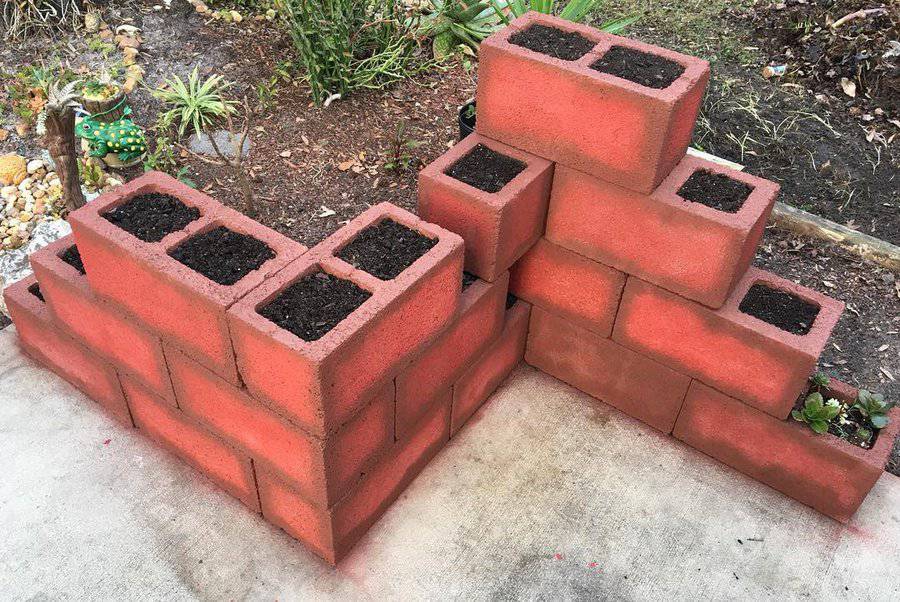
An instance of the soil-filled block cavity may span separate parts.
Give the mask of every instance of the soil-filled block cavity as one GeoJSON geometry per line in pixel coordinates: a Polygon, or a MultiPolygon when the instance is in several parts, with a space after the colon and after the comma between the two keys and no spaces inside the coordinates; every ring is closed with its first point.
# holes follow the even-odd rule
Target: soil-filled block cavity
{"type": "Polygon", "coordinates": [[[367,228],[337,254],[340,259],[382,280],[390,280],[396,277],[437,244],[439,240],[430,238],[393,220],[386,219],[375,225],[367,228]]]}
{"type": "Polygon", "coordinates": [[[274,258],[275,254],[270,247],[263,242],[251,236],[232,231],[223,225],[212,230],[192,237],[170,252],[171,257],[219,284],[226,285],[233,285],[249,273],[259,268],[268,260],[274,258]]]}
{"type": "Polygon", "coordinates": [[[730,213],[737,213],[754,189],[747,184],[733,179],[723,174],[719,174],[704,170],[698,170],[692,174],[677,192],[678,196],[688,201],[699,203],[717,210],[730,213]]]}
{"type": "Polygon", "coordinates": [[[739,305],[739,311],[752,316],[793,334],[804,335],[809,332],[819,312],[818,306],[789,293],[761,284],[754,284],[748,291],[739,305]]]}
{"type": "Polygon", "coordinates": [[[592,69],[605,73],[654,89],[665,89],[680,77],[685,72],[685,67],[674,61],[652,54],[633,49],[620,46],[613,46],[601,57],[590,65],[592,69]]]}
{"type": "Polygon", "coordinates": [[[468,153],[457,161],[446,170],[446,175],[487,193],[497,193],[520,173],[526,169],[527,165],[523,162],[499,153],[479,143],[468,153]]]}
{"type": "Polygon", "coordinates": [[[158,242],[169,234],[183,229],[190,223],[201,216],[197,208],[188,206],[175,197],[167,194],[151,193],[133,197],[121,205],[102,215],[107,220],[145,242],[158,242]]]}
{"type": "Polygon", "coordinates": [[[462,278],[462,290],[466,290],[470,286],[478,280],[478,277],[466,271],[463,271],[462,278]]]}
{"type": "Polygon", "coordinates": [[[358,308],[371,297],[371,293],[350,282],[321,271],[306,276],[288,287],[272,301],[258,310],[259,314],[302,339],[309,342],[318,340],[358,308]]]}
{"type": "Polygon", "coordinates": [[[36,297],[42,302],[45,302],[45,299],[38,283],[33,283],[28,289],[29,292],[36,297]]]}
{"type": "Polygon", "coordinates": [[[65,250],[60,256],[61,260],[73,267],[82,274],[86,274],[80,253],[76,245],[72,245],[65,250]]]}
{"type": "Polygon", "coordinates": [[[596,46],[594,42],[574,32],[567,32],[551,27],[535,24],[522,31],[517,32],[509,37],[510,43],[556,58],[569,61],[577,60],[592,50],[596,46]]]}

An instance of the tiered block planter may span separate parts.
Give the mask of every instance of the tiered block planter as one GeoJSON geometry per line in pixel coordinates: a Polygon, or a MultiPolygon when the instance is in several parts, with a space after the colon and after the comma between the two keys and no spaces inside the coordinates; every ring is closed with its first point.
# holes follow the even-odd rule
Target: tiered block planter
{"type": "MultiPolygon", "coordinates": [[[[70,219],[91,287],[99,296],[112,300],[162,335],[168,342],[187,353],[233,384],[240,384],[230,340],[225,312],[232,304],[290,262],[305,253],[306,247],[291,240],[163,174],[151,173],[129,183],[72,213],[70,219]],[[254,238],[269,247],[272,257],[231,284],[221,284],[176,259],[171,255],[184,245],[219,227],[254,238]],[[188,207],[199,210],[198,217],[155,242],[142,240],[104,217],[136,197],[149,194],[169,194],[188,207]]],[[[197,255],[216,255],[215,249],[197,249],[197,255]]]]}
{"type": "MultiPolygon", "coordinates": [[[[685,443],[775,489],[841,522],[848,522],[883,472],[900,426],[900,407],[890,411],[890,424],[879,432],[873,448],[866,450],[830,434],[818,435],[803,424],[792,420],[780,421],[694,380],[674,429],[674,435],[685,443]]],[[[825,396],[852,403],[856,399],[857,389],[833,380],[825,396]]]]}
{"type": "Polygon", "coordinates": [[[552,16],[528,13],[482,43],[479,55],[479,77],[477,95],[477,133],[636,191],[650,193],[685,155],[709,75],[709,66],[706,61],[605,33],[552,16]],[[681,73],[663,88],[650,87],[597,70],[609,52],[623,53],[621,49],[654,55],[681,73]],[[528,32],[536,27],[549,28],[568,37],[567,46],[572,53],[561,58],[526,48],[528,32]]]}
{"type": "Polygon", "coordinates": [[[750,268],[721,309],[713,310],[632,277],[626,285],[613,334],[613,341],[656,360],[742,401],[779,419],[786,418],[814,369],[818,358],[841,314],[845,304],[756,268],[750,268]],[[739,307],[754,284],[786,293],[819,308],[806,334],[794,334],[742,311],[739,307]]]}

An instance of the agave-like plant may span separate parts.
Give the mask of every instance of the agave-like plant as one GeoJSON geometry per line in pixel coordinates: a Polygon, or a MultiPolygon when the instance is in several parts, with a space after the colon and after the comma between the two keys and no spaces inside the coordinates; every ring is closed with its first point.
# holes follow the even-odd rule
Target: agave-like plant
{"type": "Polygon", "coordinates": [[[503,25],[490,0],[469,1],[461,0],[430,0],[430,11],[421,18],[419,33],[425,37],[432,38],[432,47],[435,58],[439,59],[447,57],[458,44],[464,44],[475,50],[481,42],[503,25]]]}
{"type": "Polygon", "coordinates": [[[167,79],[161,87],[152,92],[155,97],[171,108],[161,114],[160,122],[171,124],[178,123],[178,135],[183,137],[188,127],[192,127],[193,131],[199,135],[205,131],[213,122],[234,112],[235,101],[225,99],[224,94],[233,84],[226,81],[219,75],[213,75],[201,82],[199,72],[199,67],[195,67],[186,82],[177,76],[167,79]]]}
{"type": "MultiPolygon", "coordinates": [[[[575,22],[581,22],[600,5],[601,0],[571,0],[557,13],[557,0],[490,0],[501,24],[505,25],[529,11],[539,12],[545,14],[557,14],[560,18],[575,22]]],[[[641,18],[638,14],[617,19],[607,21],[597,27],[602,31],[613,34],[618,33],[641,18]]]]}

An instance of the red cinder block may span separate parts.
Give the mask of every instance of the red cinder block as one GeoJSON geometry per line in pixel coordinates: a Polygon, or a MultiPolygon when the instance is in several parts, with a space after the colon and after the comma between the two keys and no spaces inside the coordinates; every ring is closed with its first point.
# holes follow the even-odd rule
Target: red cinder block
{"type": "Polygon", "coordinates": [[[844,307],[843,303],[759,269],[750,268],[721,309],[713,310],[632,277],[626,285],[613,334],[614,340],[780,419],[787,417],[797,397],[804,388],[822,350],[844,307]],[[820,308],[807,335],[794,334],[740,311],[739,306],[748,290],[756,283],[791,294],[820,308]]]}
{"type": "Polygon", "coordinates": [[[546,238],[561,246],[714,308],[721,307],[734,285],[750,264],[779,190],[775,183],[687,155],[651,195],[635,192],[603,181],[578,171],[559,166],[556,172],[547,223],[546,238]],[[698,170],[721,174],[752,187],[752,192],[737,212],[729,213],[681,198],[677,191],[698,170]]]}
{"type": "Polygon", "coordinates": [[[418,212],[422,219],[439,225],[462,236],[465,242],[465,269],[487,281],[493,281],[508,269],[543,233],[553,173],[553,164],[546,160],[473,133],[419,173],[418,212]],[[489,193],[469,185],[444,173],[479,144],[501,154],[523,162],[528,166],[496,193],[489,193]]]}
{"type": "Polygon", "coordinates": [[[254,511],[260,510],[252,460],[247,456],[235,450],[188,418],[179,410],[156,396],[136,381],[124,375],[121,380],[136,426],[171,452],[196,468],[228,493],[237,498],[254,511]]]}
{"type": "Polygon", "coordinates": [[[30,261],[50,311],[60,325],[93,352],[113,363],[118,369],[135,377],[158,394],[174,404],[174,396],[160,339],[137,322],[134,318],[94,294],[85,275],[59,257],[74,244],[73,236],[67,236],[30,255],[30,261]]]}
{"type": "Polygon", "coordinates": [[[484,403],[523,358],[526,342],[531,306],[518,299],[506,312],[503,330],[495,341],[470,366],[454,384],[451,423],[451,433],[455,434],[461,427],[484,403]]]}
{"type": "Polygon", "coordinates": [[[463,257],[462,240],[458,235],[420,220],[412,214],[385,202],[369,209],[234,305],[229,311],[229,322],[240,372],[252,395],[319,436],[333,431],[366,402],[380,385],[445,327],[458,308],[463,257]],[[257,312],[299,279],[321,271],[354,283],[372,294],[364,303],[318,340],[308,342],[263,317],[257,312]],[[338,259],[335,254],[368,227],[376,225],[386,219],[394,220],[439,242],[392,280],[381,280],[338,259]]]}
{"type": "Polygon", "coordinates": [[[480,134],[631,189],[647,193],[653,190],[685,154],[709,75],[709,66],[706,61],[632,40],[611,35],[555,17],[531,12],[482,42],[479,53],[479,76],[477,96],[477,130],[480,134]],[[659,56],[684,67],[683,73],[665,89],[654,89],[591,68],[610,48],[621,47],[659,56]],[[536,52],[510,42],[510,37],[536,24],[577,33],[596,45],[577,60],[567,61],[536,52]]]}
{"type": "Polygon", "coordinates": [[[671,432],[689,385],[690,378],[605,338],[579,327],[565,319],[535,307],[532,311],[527,350],[525,357],[526,362],[637,419],[665,433],[671,432]]]}
{"type": "Polygon", "coordinates": [[[492,284],[477,279],[462,292],[459,311],[452,324],[408,367],[397,376],[396,419],[396,439],[404,438],[410,429],[433,404],[436,398],[450,388],[463,371],[472,363],[497,336],[503,328],[508,279],[506,272],[492,284]]]}
{"type": "Polygon", "coordinates": [[[511,293],[533,304],[565,317],[573,322],[602,336],[608,336],[611,332],[626,276],[617,270],[591,260],[542,238],[512,267],[509,288],[511,293]]]}
{"type": "Polygon", "coordinates": [[[258,473],[259,487],[263,516],[305,544],[327,561],[334,564],[341,560],[446,443],[449,438],[449,400],[449,395],[433,408],[409,439],[397,442],[388,454],[378,462],[359,485],[331,509],[326,511],[312,505],[300,494],[275,475],[261,468],[258,473]]]}
{"type": "Polygon", "coordinates": [[[310,502],[323,508],[329,507],[361,477],[363,469],[370,460],[393,443],[393,412],[394,390],[392,381],[381,388],[375,398],[338,432],[324,440],[313,436],[265,407],[242,391],[174,349],[167,349],[172,377],[180,407],[185,413],[254,458],[257,466],[266,466],[299,490],[310,502]]]}
{"type": "MultiPolygon", "coordinates": [[[[890,410],[890,424],[879,433],[872,449],[864,450],[830,434],[817,435],[806,425],[793,420],[781,421],[693,380],[674,430],[674,435],[685,443],[759,481],[841,522],[848,522],[883,472],[900,426],[900,408],[890,410]]],[[[856,390],[840,382],[830,394],[846,402],[856,398],[856,390]],[[852,394],[848,397],[834,394],[849,388],[852,394]]]]}
{"type": "Polygon", "coordinates": [[[131,427],[133,422],[115,369],[63,332],[53,320],[47,307],[32,290],[39,290],[36,278],[30,276],[6,288],[3,294],[22,346],[26,353],[55,372],[101,405],[122,424],[131,427]]]}
{"type": "Polygon", "coordinates": [[[192,357],[234,384],[239,384],[225,313],[228,307],[271,275],[305,252],[305,247],[291,240],[163,174],[152,172],[100,197],[72,214],[69,219],[92,287],[99,295],[115,301],[192,357]],[[233,231],[252,236],[268,245],[276,256],[229,287],[219,284],[170,257],[168,253],[190,238],[223,225],[233,231]],[[201,217],[179,231],[170,234],[157,243],[144,242],[105,219],[102,215],[135,196],[155,192],[169,194],[200,210],[201,217]]]}

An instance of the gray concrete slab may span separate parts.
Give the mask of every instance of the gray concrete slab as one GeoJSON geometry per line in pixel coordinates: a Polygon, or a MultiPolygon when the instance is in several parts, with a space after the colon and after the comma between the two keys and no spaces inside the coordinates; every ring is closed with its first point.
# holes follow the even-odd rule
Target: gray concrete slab
{"type": "Polygon", "coordinates": [[[5,459],[0,488],[0,598],[140,600],[301,599],[614,599],[646,600],[743,599],[886,600],[900,597],[900,479],[883,475],[851,526],[844,527],[528,367],[519,368],[472,423],[429,466],[338,569],[329,568],[295,542],[135,432],[122,429],[79,392],[20,354],[12,327],[0,332],[0,457],[5,459]]]}

